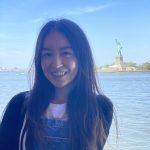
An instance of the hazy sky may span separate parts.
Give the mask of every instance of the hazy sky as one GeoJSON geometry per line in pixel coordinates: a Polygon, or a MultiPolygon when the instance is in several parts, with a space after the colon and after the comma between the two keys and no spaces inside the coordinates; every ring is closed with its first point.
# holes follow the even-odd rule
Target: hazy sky
{"type": "Polygon", "coordinates": [[[95,60],[97,66],[113,63],[115,56],[117,52],[117,47],[115,41],[116,38],[121,44],[123,48],[122,53],[125,61],[132,61],[138,63],[142,63],[146,61],[150,61],[150,0],[81,0],[72,1],[68,0],[28,0],[24,1],[20,0],[0,0],[0,66],[5,67],[19,67],[28,68],[31,63],[34,51],[35,44],[38,33],[40,30],[42,25],[51,19],[60,18],[67,18],[72,20],[76,22],[85,32],[88,38],[92,48],[95,60]]]}

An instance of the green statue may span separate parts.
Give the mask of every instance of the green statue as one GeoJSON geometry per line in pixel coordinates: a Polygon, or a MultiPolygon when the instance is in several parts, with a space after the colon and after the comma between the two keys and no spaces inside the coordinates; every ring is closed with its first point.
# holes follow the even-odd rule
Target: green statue
{"type": "Polygon", "coordinates": [[[116,38],[117,49],[118,56],[119,55],[121,55],[121,51],[122,47],[120,42],[117,41],[117,40],[116,38]]]}

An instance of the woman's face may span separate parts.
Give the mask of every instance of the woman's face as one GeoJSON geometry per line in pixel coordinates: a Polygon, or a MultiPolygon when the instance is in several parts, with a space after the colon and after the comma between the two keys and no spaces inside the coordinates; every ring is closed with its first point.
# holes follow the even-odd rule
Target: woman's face
{"type": "Polygon", "coordinates": [[[72,82],[75,78],[78,71],[78,67],[77,60],[72,49],[70,44],[66,37],[61,33],[56,31],[49,33],[46,37],[44,41],[43,46],[41,57],[41,64],[43,72],[46,78],[57,88],[65,87],[69,85],[71,85],[72,82]]]}

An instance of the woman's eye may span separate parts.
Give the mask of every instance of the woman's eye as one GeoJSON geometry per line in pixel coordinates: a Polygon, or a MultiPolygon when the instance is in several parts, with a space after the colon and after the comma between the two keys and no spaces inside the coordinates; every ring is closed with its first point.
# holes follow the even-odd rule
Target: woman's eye
{"type": "Polygon", "coordinates": [[[43,53],[42,56],[47,57],[51,57],[52,55],[52,53],[43,53]]]}
{"type": "Polygon", "coordinates": [[[63,55],[66,56],[72,56],[72,53],[70,52],[63,52],[63,55]]]}

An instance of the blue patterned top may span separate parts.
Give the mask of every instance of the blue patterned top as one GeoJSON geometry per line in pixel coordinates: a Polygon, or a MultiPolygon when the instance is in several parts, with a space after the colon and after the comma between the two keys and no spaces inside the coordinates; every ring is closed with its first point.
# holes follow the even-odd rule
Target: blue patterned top
{"type": "MultiPolygon", "coordinates": [[[[71,145],[69,139],[69,131],[68,122],[65,120],[49,119],[43,118],[42,121],[42,125],[44,136],[44,141],[46,141],[45,145],[44,150],[70,150],[71,145]]],[[[37,143],[35,145],[36,149],[35,147],[36,150],[40,149],[37,147],[39,147],[37,143]]]]}

